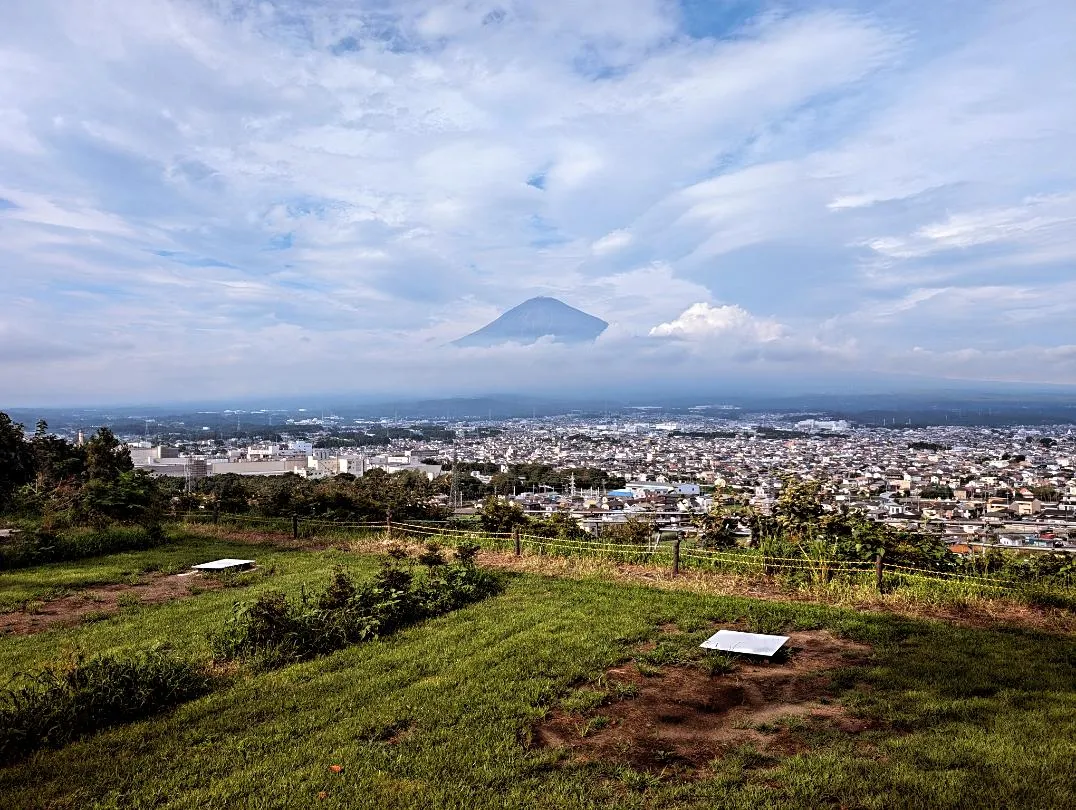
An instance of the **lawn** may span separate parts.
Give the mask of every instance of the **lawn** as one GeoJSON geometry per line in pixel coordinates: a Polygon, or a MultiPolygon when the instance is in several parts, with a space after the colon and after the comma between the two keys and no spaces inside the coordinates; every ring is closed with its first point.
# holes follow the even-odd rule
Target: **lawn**
{"type": "MultiPolygon", "coordinates": [[[[184,807],[555,808],[578,807],[948,807],[1047,808],[1072,806],[1076,791],[1071,765],[1076,752],[1076,645],[1071,638],[1011,629],[977,629],[807,604],[788,604],[660,590],[616,583],[506,573],[503,594],[391,636],[308,662],[261,674],[239,669],[220,689],[159,718],[113,729],[0,771],[0,807],[184,807]],[[861,734],[787,723],[783,734],[796,743],[783,755],[738,748],[696,773],[644,772],[610,761],[577,758],[569,750],[529,746],[535,723],[616,665],[647,657],[650,678],[671,683],[674,667],[695,666],[695,644],[720,624],[765,631],[829,629],[835,636],[871,646],[868,658],[832,672],[831,699],[865,722],[861,734]]],[[[136,608],[96,624],[0,640],[0,677],[36,667],[76,649],[96,652],[164,643],[193,658],[208,657],[207,635],[220,626],[234,602],[265,588],[319,588],[335,566],[345,565],[363,579],[381,564],[376,556],[258,549],[252,554],[274,571],[246,588],[208,592],[172,603],[136,608]]],[[[153,551],[25,571],[73,588],[78,570],[86,576],[110,576],[171,554],[178,565],[184,552],[237,554],[230,545],[200,538],[153,551]]]]}
{"type": "Polygon", "coordinates": [[[174,573],[188,569],[191,565],[222,557],[257,557],[260,563],[272,564],[286,554],[280,548],[270,545],[257,546],[188,534],[180,530],[171,530],[170,542],[148,550],[123,552],[81,560],[52,563],[0,572],[0,612],[13,610],[31,601],[53,599],[93,587],[118,583],[133,583],[151,572],[174,573]]]}

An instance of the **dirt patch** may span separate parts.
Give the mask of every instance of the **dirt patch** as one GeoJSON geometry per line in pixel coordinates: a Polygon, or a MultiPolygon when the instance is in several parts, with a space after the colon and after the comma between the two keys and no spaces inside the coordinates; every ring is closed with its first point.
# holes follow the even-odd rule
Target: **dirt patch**
{"type": "Polygon", "coordinates": [[[833,687],[828,673],[834,669],[863,664],[870,648],[819,631],[791,633],[785,660],[770,662],[740,657],[731,673],[710,676],[701,666],[663,667],[658,675],[646,676],[634,662],[606,672],[606,702],[582,713],[554,709],[531,733],[534,746],[568,748],[579,761],[619,762],[640,770],[662,773],[699,772],[731,751],[749,743],[762,754],[789,755],[805,748],[810,731],[823,731],[857,734],[871,727],[866,721],[851,717],[832,698],[833,687]]]}
{"type": "Polygon", "coordinates": [[[83,590],[76,594],[35,604],[33,609],[0,614],[0,634],[31,634],[59,626],[70,626],[79,624],[91,617],[103,617],[117,612],[127,604],[136,605],[157,604],[191,596],[203,591],[223,587],[223,582],[217,578],[194,573],[173,575],[155,574],[136,584],[114,584],[83,590]]]}

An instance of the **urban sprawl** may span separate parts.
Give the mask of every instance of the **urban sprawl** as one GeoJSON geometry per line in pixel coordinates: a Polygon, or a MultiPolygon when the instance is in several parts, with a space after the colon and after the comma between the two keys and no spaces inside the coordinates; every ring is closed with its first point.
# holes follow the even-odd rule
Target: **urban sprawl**
{"type": "Polygon", "coordinates": [[[632,418],[566,416],[489,422],[444,422],[434,432],[392,421],[347,424],[335,417],[290,421],[295,433],[279,432],[273,440],[212,438],[169,445],[127,437],[135,465],[156,475],[197,479],[225,474],[258,476],[295,475],[316,479],[346,474],[360,477],[373,469],[419,472],[430,479],[450,482],[437,497],[460,513],[472,512],[489,493],[511,500],[530,513],[567,512],[590,531],[633,518],[647,520],[662,529],[690,532],[695,516],[710,511],[717,500],[737,496],[764,514],[772,508],[787,477],[816,480],[830,506],[855,508],[886,524],[944,536],[952,552],[965,555],[989,545],[1034,549],[1076,549],[1076,440],[1070,427],[862,427],[839,420],[758,416],[750,421],[699,416],[660,422],[644,413],[632,418]],[[535,483],[532,476],[512,474],[539,466],[564,472],[555,484],[535,483]],[[394,436],[379,447],[364,446],[363,440],[389,428],[394,436]],[[585,472],[603,472],[600,486],[585,472]]]}

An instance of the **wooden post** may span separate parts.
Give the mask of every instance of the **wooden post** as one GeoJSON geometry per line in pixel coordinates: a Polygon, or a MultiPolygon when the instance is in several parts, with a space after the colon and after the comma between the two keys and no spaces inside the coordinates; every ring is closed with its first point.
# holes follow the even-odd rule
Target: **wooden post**
{"type": "Polygon", "coordinates": [[[218,502],[214,501],[213,506],[213,523],[215,526],[219,524],[219,506],[218,502]]]}
{"type": "Polygon", "coordinates": [[[681,536],[679,532],[678,532],[673,542],[673,561],[672,574],[675,578],[679,573],[680,567],[680,554],[681,536]]]}
{"type": "Polygon", "coordinates": [[[513,536],[514,552],[517,557],[521,556],[522,552],[520,531],[518,526],[513,528],[513,536]]]}
{"type": "Polygon", "coordinates": [[[392,531],[392,510],[387,508],[386,513],[386,529],[389,536],[391,537],[392,531]]]}
{"type": "Polygon", "coordinates": [[[882,594],[883,590],[883,552],[877,552],[875,563],[875,579],[877,591],[882,594]]]}
{"type": "Polygon", "coordinates": [[[293,513],[292,517],[293,529],[293,539],[297,540],[299,536],[299,519],[297,513],[293,513]]]}

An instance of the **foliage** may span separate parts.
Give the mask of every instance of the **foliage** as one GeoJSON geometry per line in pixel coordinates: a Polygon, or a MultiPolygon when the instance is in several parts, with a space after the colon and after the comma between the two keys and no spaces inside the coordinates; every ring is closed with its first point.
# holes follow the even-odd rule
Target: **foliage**
{"type": "Polygon", "coordinates": [[[651,542],[653,534],[653,527],[650,522],[633,517],[629,517],[624,523],[616,523],[602,527],[601,539],[603,543],[639,546],[647,545],[651,542]]]}
{"type": "Polygon", "coordinates": [[[52,667],[21,677],[22,683],[0,692],[0,762],[12,762],[41,747],[58,747],[96,730],[146,717],[205,693],[209,688],[209,676],[192,665],[159,651],[150,651],[131,657],[102,656],[86,660],[80,656],[68,665],[52,667]]]}
{"type": "Polygon", "coordinates": [[[17,488],[32,480],[34,473],[34,459],[29,445],[25,440],[23,426],[13,422],[6,413],[0,412],[0,510],[6,508],[11,497],[17,488]]]}
{"type": "MultiPolygon", "coordinates": [[[[252,603],[236,606],[224,629],[213,638],[214,655],[220,660],[235,659],[248,660],[261,667],[275,667],[319,656],[352,644],[386,635],[427,618],[443,614],[490,595],[498,589],[498,580],[474,566],[471,546],[461,550],[456,562],[445,565],[439,547],[435,552],[440,563],[431,565],[424,576],[417,577],[410,571],[387,562],[368,585],[358,586],[345,571],[336,571],[324,592],[312,597],[303,592],[297,601],[289,600],[282,592],[265,592],[252,603]]],[[[427,550],[426,554],[432,558],[434,552],[427,550]]]]}
{"type": "Polygon", "coordinates": [[[145,550],[164,543],[166,538],[158,524],[147,527],[133,526],[112,526],[104,528],[83,527],[52,532],[40,529],[27,529],[0,543],[0,570],[28,567],[52,562],[83,559],[124,551],[145,550]]]}
{"type": "Polygon", "coordinates": [[[927,484],[919,490],[920,497],[927,499],[939,499],[948,500],[954,498],[954,493],[951,487],[941,484],[927,484]]]}
{"type": "Polygon", "coordinates": [[[487,533],[494,534],[509,533],[515,529],[528,526],[530,521],[518,504],[513,504],[493,496],[491,496],[485,500],[480,517],[482,530],[487,533]]]}
{"type": "Polygon", "coordinates": [[[81,447],[48,433],[48,424],[40,420],[33,435],[28,441],[21,425],[14,424],[6,414],[0,412],[0,510],[41,521],[45,530],[87,522],[100,528],[115,523],[155,526],[162,516],[160,484],[146,473],[135,471],[129,450],[108,428],[102,427],[81,447]]]}
{"type": "Polygon", "coordinates": [[[199,482],[197,492],[206,506],[215,507],[219,512],[240,514],[251,513],[267,517],[287,517],[293,514],[342,521],[382,521],[390,511],[395,519],[438,519],[446,516],[446,510],[431,503],[435,488],[424,474],[414,471],[391,473],[373,468],[360,477],[344,474],[315,482],[293,474],[261,478],[228,474],[212,476],[199,482]]]}
{"type": "Polygon", "coordinates": [[[556,511],[543,518],[532,519],[527,531],[537,536],[572,541],[588,540],[590,536],[567,511],[556,511]]]}

